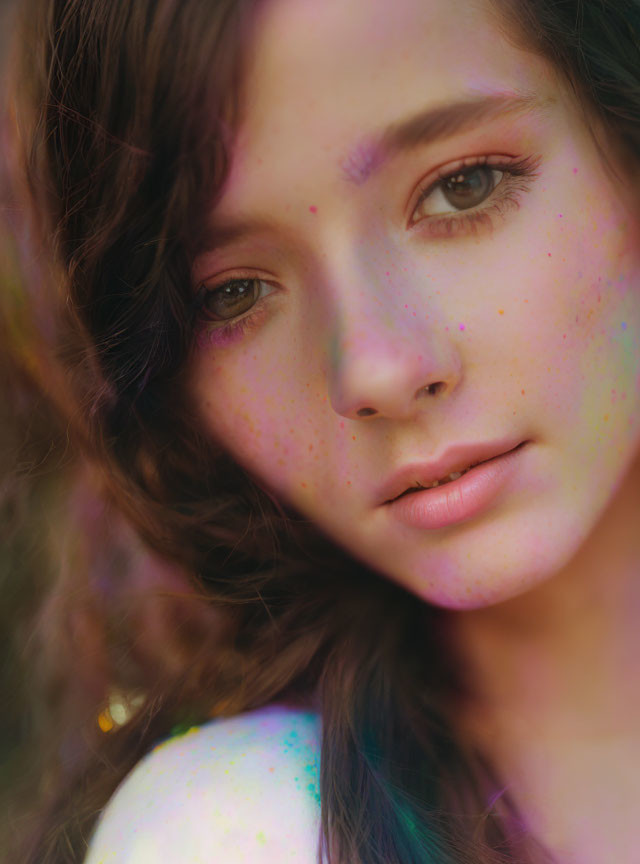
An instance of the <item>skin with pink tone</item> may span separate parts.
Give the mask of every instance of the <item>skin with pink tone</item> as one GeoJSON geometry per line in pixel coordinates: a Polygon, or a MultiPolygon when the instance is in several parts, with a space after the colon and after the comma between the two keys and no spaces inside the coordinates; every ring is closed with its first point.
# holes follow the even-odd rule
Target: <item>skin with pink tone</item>
{"type": "MultiPolygon", "coordinates": [[[[638,782],[627,766],[640,764],[640,697],[632,685],[640,653],[637,623],[640,607],[640,459],[640,187],[635,166],[624,163],[616,176],[605,164],[573,96],[547,63],[507,41],[488,5],[460,0],[271,0],[263,5],[248,60],[245,112],[232,155],[230,177],[211,216],[212,232],[241,220],[262,220],[262,227],[201,255],[194,265],[194,285],[212,290],[231,279],[260,279],[260,300],[223,331],[218,321],[202,320],[189,371],[190,388],[205,429],[257,478],[351,552],[425,601],[451,610],[451,639],[478,690],[474,706],[461,706],[461,725],[486,743],[536,832],[566,862],[636,861],[638,782]],[[437,458],[453,443],[527,439],[512,476],[488,506],[469,519],[430,531],[403,524],[382,501],[380,490],[400,468],[437,458]],[[381,130],[428,110],[490,96],[519,99],[517,110],[481,117],[450,134],[397,151],[377,144],[381,130]],[[479,160],[487,160],[495,187],[470,210],[455,209],[438,181],[479,160]]],[[[307,855],[312,860],[316,837],[309,835],[307,855]]]]}
{"type": "Polygon", "coordinates": [[[640,700],[628,687],[640,650],[637,637],[640,488],[640,242],[640,187],[632,164],[623,164],[617,178],[603,160],[574,99],[546,62],[507,43],[483,5],[437,0],[327,2],[279,0],[266,4],[249,61],[247,110],[233,154],[231,174],[211,222],[217,226],[252,217],[270,220],[262,229],[198,258],[193,281],[213,288],[231,278],[262,278],[263,292],[244,331],[225,336],[216,321],[204,325],[191,369],[192,390],[205,426],[245,467],[354,554],[427,601],[465,614],[452,615],[453,643],[472,669],[479,693],[468,723],[477,735],[481,716],[488,741],[501,731],[504,750],[497,754],[541,837],[582,864],[600,861],[618,840],[623,858],[636,828],[631,813],[640,792],[625,766],[639,763],[640,748],[631,730],[639,728],[640,700]],[[403,465],[437,458],[449,444],[510,438],[532,442],[520,455],[517,471],[490,506],[474,518],[429,532],[393,520],[377,491],[403,465]],[[442,217],[460,215],[438,189],[419,204],[419,191],[476,157],[534,161],[533,177],[516,179],[516,202],[473,226],[463,222],[448,233],[442,217]],[[372,144],[380,130],[430,108],[493,93],[536,97],[528,109],[479,121],[451,136],[382,157],[372,144]]]}
{"type": "Polygon", "coordinates": [[[201,334],[192,372],[193,389],[206,427],[251,471],[350,550],[431,603],[458,609],[482,607],[527,591],[563,567],[587,537],[635,458],[639,433],[638,390],[640,304],[633,288],[640,269],[637,248],[640,224],[610,177],[573,103],[543,62],[513,49],[496,52],[490,21],[480,12],[451,15],[448,4],[415,0],[396,7],[351,4],[278,3],[266,5],[256,46],[249,54],[248,109],[235,150],[230,178],[213,218],[222,226],[248,216],[270,219],[271,227],[198,258],[193,280],[211,287],[232,278],[259,278],[267,284],[244,333],[229,336],[214,328],[201,334]],[[436,533],[403,529],[382,506],[378,490],[403,465],[437,456],[451,443],[500,439],[532,440],[509,492],[481,517],[436,533]],[[452,138],[391,157],[361,184],[344,177],[345,158],[356,162],[370,135],[421,110],[486,93],[536,93],[542,107],[480,124],[452,138]],[[518,205],[473,230],[463,227],[453,236],[433,236],[428,222],[453,209],[438,191],[416,208],[419,189],[465,157],[539,158],[538,175],[518,193],[518,205]],[[437,381],[442,389],[433,397],[421,389],[437,381]],[[360,418],[363,406],[378,411],[360,418]]]}
{"type": "Polygon", "coordinates": [[[140,761],[113,797],[97,827],[84,864],[208,864],[212,862],[270,864],[294,860],[306,864],[314,864],[319,825],[319,756],[321,727],[317,715],[279,705],[270,706],[196,728],[160,744],[140,761]]]}

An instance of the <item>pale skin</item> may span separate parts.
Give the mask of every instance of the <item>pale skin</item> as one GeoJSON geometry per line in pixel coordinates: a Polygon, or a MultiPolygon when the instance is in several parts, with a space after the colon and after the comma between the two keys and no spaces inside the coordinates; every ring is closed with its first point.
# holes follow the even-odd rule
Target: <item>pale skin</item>
{"type": "MultiPolygon", "coordinates": [[[[451,610],[452,641],[478,692],[473,706],[461,706],[461,725],[491,751],[535,832],[565,862],[634,861],[640,854],[636,820],[640,782],[628,766],[640,765],[639,627],[640,603],[640,185],[633,164],[618,165],[618,178],[607,168],[573,96],[545,61],[508,43],[484,4],[458,0],[269,0],[262,9],[249,59],[245,108],[228,181],[211,219],[223,228],[240,219],[269,219],[269,225],[198,257],[193,281],[211,288],[232,278],[265,280],[248,329],[226,337],[210,323],[198,339],[190,371],[191,389],[204,425],[260,481],[354,554],[426,601],[451,610]],[[451,442],[490,440],[508,435],[530,440],[512,484],[489,510],[465,523],[429,532],[397,526],[375,496],[380,485],[403,464],[437,455],[451,442]],[[457,213],[437,190],[417,207],[420,189],[477,156],[496,164],[532,159],[536,170],[511,191],[518,202],[451,236],[436,230],[437,219],[457,213]],[[380,130],[423,111],[492,94],[522,99],[520,109],[479,120],[452,135],[386,155],[374,142],[380,130]],[[434,396],[422,388],[438,382],[434,396]]],[[[489,208],[506,187],[499,185],[476,209],[489,208]]]]}

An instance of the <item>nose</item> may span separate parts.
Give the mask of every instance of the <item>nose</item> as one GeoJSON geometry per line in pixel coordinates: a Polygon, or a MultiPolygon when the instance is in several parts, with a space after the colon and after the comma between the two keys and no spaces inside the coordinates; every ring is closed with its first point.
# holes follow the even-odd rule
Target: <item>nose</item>
{"type": "Polygon", "coordinates": [[[377,417],[407,419],[424,410],[435,396],[453,392],[461,377],[460,355],[440,310],[434,307],[428,311],[426,297],[420,293],[403,291],[402,286],[373,286],[360,290],[351,284],[347,297],[334,308],[334,320],[331,337],[328,389],[332,407],[339,414],[350,419],[377,417]],[[402,302],[410,294],[413,302],[402,302]]]}

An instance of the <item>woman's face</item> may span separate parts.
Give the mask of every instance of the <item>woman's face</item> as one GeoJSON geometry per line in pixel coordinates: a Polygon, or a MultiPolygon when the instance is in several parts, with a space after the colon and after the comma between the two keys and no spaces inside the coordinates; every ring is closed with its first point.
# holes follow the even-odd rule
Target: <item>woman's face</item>
{"type": "Polygon", "coordinates": [[[261,7],[256,42],[250,49],[242,120],[226,185],[211,217],[211,247],[195,261],[194,281],[208,288],[189,380],[205,427],[260,481],[352,553],[427,601],[450,608],[474,608],[514,596],[556,573],[579,548],[635,463],[640,435],[640,219],[637,194],[608,172],[575,102],[547,62],[508,43],[488,5],[461,0],[271,0],[261,7]],[[438,490],[399,494],[528,441],[525,447],[438,490]]]}

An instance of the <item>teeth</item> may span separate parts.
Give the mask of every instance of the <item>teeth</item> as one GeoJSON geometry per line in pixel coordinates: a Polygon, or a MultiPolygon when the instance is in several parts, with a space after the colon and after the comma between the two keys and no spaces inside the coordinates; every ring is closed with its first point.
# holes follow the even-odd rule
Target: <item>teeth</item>
{"type": "Polygon", "coordinates": [[[488,460],[482,460],[472,464],[467,468],[460,472],[452,472],[441,480],[432,482],[429,487],[422,487],[425,488],[434,488],[445,484],[451,481],[456,480],[472,469],[488,460]]]}
{"type": "Polygon", "coordinates": [[[439,481],[437,480],[433,481],[428,487],[414,487],[411,489],[406,490],[407,492],[416,491],[420,488],[435,488],[439,486],[444,485],[449,482],[455,480],[459,478],[465,474],[479,463],[475,463],[474,465],[469,466],[469,468],[465,469],[461,472],[452,472],[446,477],[439,481]]]}
{"type": "MultiPolygon", "coordinates": [[[[434,488],[438,486],[443,485],[464,475],[471,468],[468,468],[461,472],[454,472],[450,473],[447,477],[442,480],[433,482],[430,488],[434,488]]],[[[473,465],[469,467],[474,467],[473,465]]]]}

